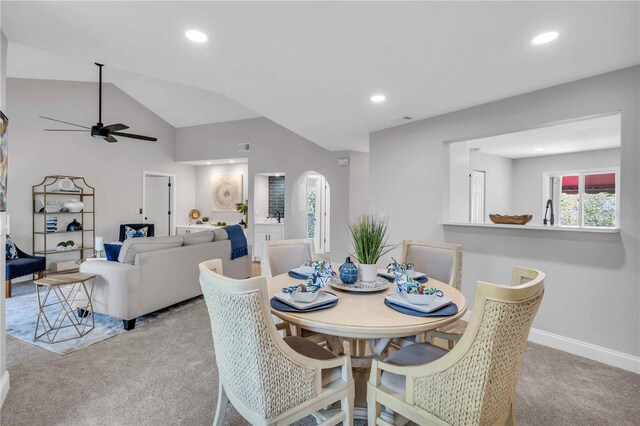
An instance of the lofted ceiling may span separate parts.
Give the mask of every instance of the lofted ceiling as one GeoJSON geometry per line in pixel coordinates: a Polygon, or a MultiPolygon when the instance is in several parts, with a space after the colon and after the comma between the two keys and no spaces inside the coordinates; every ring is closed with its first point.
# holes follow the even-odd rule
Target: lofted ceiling
{"type": "MultiPolygon", "coordinates": [[[[201,101],[221,113],[231,104],[239,113],[260,114],[330,150],[350,149],[367,152],[369,132],[406,123],[405,116],[421,119],[638,64],[640,60],[639,2],[254,2],[30,2],[2,2],[2,28],[10,42],[88,64],[99,61],[131,75],[123,89],[171,123],[191,123],[181,105],[201,101]],[[561,35],[551,44],[536,46],[529,43],[534,35],[554,29],[561,35]],[[187,29],[197,29],[209,35],[207,43],[195,44],[183,37],[187,29]],[[375,93],[384,93],[388,101],[373,105],[368,98],[375,93]],[[177,83],[176,87],[159,89],[166,82],[177,83]],[[207,94],[196,93],[193,89],[205,89],[207,94]]],[[[61,74],[47,66],[38,74],[61,74]]]]}

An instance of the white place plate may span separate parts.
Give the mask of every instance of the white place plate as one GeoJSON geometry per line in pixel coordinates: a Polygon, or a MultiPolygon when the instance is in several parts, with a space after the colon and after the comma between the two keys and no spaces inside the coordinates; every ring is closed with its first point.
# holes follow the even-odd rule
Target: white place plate
{"type": "MultiPolygon", "coordinates": [[[[392,273],[388,273],[386,268],[382,269],[378,269],[378,275],[379,275],[392,280],[396,278],[395,277],[392,273]]],[[[425,275],[427,274],[420,272],[416,271],[412,271],[410,277],[414,279],[419,279],[427,276],[425,275]]]]}
{"type": "Polygon", "coordinates": [[[309,303],[301,302],[294,301],[290,295],[290,294],[280,292],[274,295],[275,298],[284,303],[296,309],[303,310],[309,309],[324,305],[332,302],[336,300],[337,296],[331,293],[320,290],[318,296],[314,301],[309,303]]]}
{"type": "Polygon", "coordinates": [[[429,313],[439,309],[453,302],[451,298],[445,297],[440,297],[436,298],[435,302],[431,304],[422,305],[418,305],[411,303],[401,294],[396,292],[388,295],[387,294],[386,299],[392,303],[404,307],[420,312],[429,313]]]}
{"type": "Polygon", "coordinates": [[[375,282],[366,282],[358,281],[353,284],[346,284],[342,282],[338,276],[332,276],[329,282],[330,286],[337,289],[352,292],[362,292],[360,293],[377,292],[386,290],[391,283],[385,279],[378,276],[375,282]]]}
{"type": "Polygon", "coordinates": [[[291,273],[292,272],[302,275],[306,275],[307,276],[312,274],[315,272],[315,268],[313,267],[302,266],[295,268],[291,269],[291,273]]]}

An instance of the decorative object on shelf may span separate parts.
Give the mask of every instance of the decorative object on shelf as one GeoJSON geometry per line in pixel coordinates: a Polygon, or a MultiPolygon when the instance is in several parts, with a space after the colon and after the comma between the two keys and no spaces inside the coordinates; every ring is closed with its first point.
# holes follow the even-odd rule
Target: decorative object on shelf
{"type": "Polygon", "coordinates": [[[248,200],[243,201],[245,202],[236,203],[235,206],[236,211],[244,215],[243,219],[239,224],[245,227],[246,229],[248,226],[248,200]]]}
{"type": "Polygon", "coordinates": [[[61,213],[68,213],[70,212],[68,208],[64,207],[63,206],[60,210],[61,213]]]}
{"type": "Polygon", "coordinates": [[[43,202],[45,205],[44,211],[47,213],[55,213],[60,212],[60,206],[58,202],[54,200],[48,200],[50,201],[46,201],[46,203],[43,202]]]}
{"type": "Polygon", "coordinates": [[[48,216],[46,220],[46,231],[47,233],[56,232],[57,230],[57,217],[55,216],[48,216]]]}
{"type": "Polygon", "coordinates": [[[209,221],[209,217],[206,217],[206,216],[202,218],[202,222],[204,223],[208,223],[209,221]]]}
{"type": "Polygon", "coordinates": [[[358,270],[355,264],[351,262],[350,257],[347,257],[345,262],[340,266],[339,271],[341,281],[345,284],[354,284],[358,279],[358,270]]]}
{"type": "Polygon", "coordinates": [[[92,127],[81,125],[46,117],[40,116],[41,118],[74,126],[77,128],[75,129],[43,129],[46,131],[54,131],[58,132],[62,131],[77,132],[90,132],[90,135],[95,138],[101,138],[110,143],[114,143],[119,141],[113,136],[118,136],[135,139],[155,142],[158,138],[128,133],[122,133],[121,130],[125,130],[129,128],[127,125],[120,123],[104,126],[102,122],[102,70],[103,64],[95,63],[95,64],[99,69],[99,113],[98,122],[92,127]],[[77,129],[79,128],[84,129],[84,130],[77,129]]]}
{"type": "Polygon", "coordinates": [[[59,251],[71,250],[75,248],[75,243],[72,239],[67,241],[59,242],[56,247],[56,250],[59,251]]]}
{"type": "Polygon", "coordinates": [[[198,220],[197,219],[196,224],[199,225],[203,224],[203,221],[202,220],[198,220]]]}
{"type": "Polygon", "coordinates": [[[8,150],[7,137],[8,119],[5,114],[0,111],[0,211],[3,212],[7,210],[7,186],[8,164],[8,150]]]}
{"type": "Polygon", "coordinates": [[[227,224],[228,223],[219,221],[214,225],[219,226],[227,226],[227,224]]]}
{"type": "Polygon", "coordinates": [[[143,238],[147,237],[148,233],[148,227],[144,227],[137,229],[127,226],[125,226],[125,240],[131,238],[143,238]]]}
{"type": "Polygon", "coordinates": [[[69,231],[78,231],[82,230],[82,224],[80,223],[75,219],[73,219],[73,221],[67,225],[66,230],[69,231]]]}
{"type": "Polygon", "coordinates": [[[194,220],[196,220],[200,218],[201,214],[201,212],[197,209],[192,209],[189,213],[189,219],[194,220]]]}
{"type": "Polygon", "coordinates": [[[358,268],[360,276],[360,281],[369,282],[374,282],[377,278],[377,268],[376,264],[380,257],[392,250],[395,247],[387,245],[388,231],[388,220],[381,217],[376,218],[372,215],[363,215],[354,221],[349,222],[349,228],[355,253],[352,255],[359,263],[358,268]]]}
{"type": "Polygon", "coordinates": [[[80,189],[75,187],[75,186],[72,180],[68,178],[64,178],[58,182],[58,187],[59,191],[64,192],[79,193],[80,189]]]}
{"type": "Polygon", "coordinates": [[[235,205],[242,202],[243,195],[242,190],[242,174],[238,175],[222,175],[212,176],[212,212],[218,213],[231,212],[235,212],[236,210],[235,205]]]}
{"type": "Polygon", "coordinates": [[[490,214],[489,216],[491,221],[496,224],[507,224],[524,225],[532,220],[533,215],[508,215],[490,214]]]}
{"type": "Polygon", "coordinates": [[[69,212],[76,213],[77,213],[81,212],[84,208],[84,204],[82,201],[75,199],[71,199],[71,200],[64,202],[63,206],[68,209],[69,209],[69,212]]]}
{"type": "Polygon", "coordinates": [[[95,255],[96,258],[100,258],[102,257],[102,253],[104,250],[104,241],[103,237],[97,236],[94,241],[94,250],[96,254],[95,255]]]}

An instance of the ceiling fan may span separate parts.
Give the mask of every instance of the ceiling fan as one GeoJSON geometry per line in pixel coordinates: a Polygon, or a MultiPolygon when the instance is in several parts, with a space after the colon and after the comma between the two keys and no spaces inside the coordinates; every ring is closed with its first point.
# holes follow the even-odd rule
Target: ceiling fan
{"type": "Polygon", "coordinates": [[[117,139],[113,136],[119,136],[129,138],[155,142],[158,138],[122,132],[119,131],[128,129],[129,127],[120,123],[104,126],[101,119],[102,107],[102,70],[103,64],[95,63],[95,65],[99,67],[99,118],[96,125],[89,127],[76,124],[43,116],[38,116],[41,118],[82,128],[82,130],[78,129],[42,129],[46,131],[79,132],[90,132],[91,136],[95,138],[101,138],[111,143],[117,142],[117,139]]]}

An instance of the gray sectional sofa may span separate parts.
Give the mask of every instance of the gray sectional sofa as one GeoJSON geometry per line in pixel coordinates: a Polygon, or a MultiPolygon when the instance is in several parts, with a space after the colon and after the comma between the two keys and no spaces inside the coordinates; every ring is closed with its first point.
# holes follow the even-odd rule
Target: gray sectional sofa
{"type": "Polygon", "coordinates": [[[250,255],[231,260],[231,244],[225,230],[214,230],[179,236],[136,238],[129,239],[124,242],[117,262],[92,260],[82,263],[79,271],[98,275],[88,284],[94,287],[93,303],[95,312],[122,319],[126,330],[134,329],[136,318],[194,297],[201,294],[198,264],[204,261],[214,259],[222,259],[224,275],[240,280],[249,277],[251,272],[250,255]]]}

